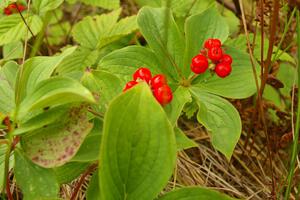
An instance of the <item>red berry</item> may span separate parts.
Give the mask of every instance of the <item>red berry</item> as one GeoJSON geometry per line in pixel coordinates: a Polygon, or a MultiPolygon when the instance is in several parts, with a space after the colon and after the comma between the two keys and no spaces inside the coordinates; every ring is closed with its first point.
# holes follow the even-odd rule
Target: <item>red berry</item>
{"type": "Polygon", "coordinates": [[[148,83],[149,83],[152,77],[151,72],[148,68],[139,68],[133,75],[134,82],[135,81],[139,80],[139,79],[147,82],[148,83]]]}
{"type": "Polygon", "coordinates": [[[20,12],[21,12],[27,9],[27,7],[21,4],[19,4],[17,5],[20,12]]]}
{"type": "Polygon", "coordinates": [[[4,8],[4,14],[7,15],[11,15],[12,13],[12,11],[7,7],[8,8],[4,8]]]}
{"type": "Polygon", "coordinates": [[[224,54],[221,60],[220,61],[220,62],[225,63],[231,65],[232,63],[232,57],[230,55],[224,54]]]}
{"type": "Polygon", "coordinates": [[[163,74],[159,74],[155,76],[151,79],[151,85],[153,89],[160,87],[167,84],[167,80],[165,76],[163,74]]]}
{"type": "Polygon", "coordinates": [[[206,39],[204,46],[205,48],[210,49],[213,47],[221,47],[221,45],[222,45],[220,40],[218,39],[208,39],[207,41],[206,39]]]}
{"type": "Polygon", "coordinates": [[[153,93],[158,102],[162,105],[165,105],[171,102],[173,98],[173,96],[171,88],[167,85],[163,85],[163,86],[154,89],[153,93]]]}
{"type": "Polygon", "coordinates": [[[125,86],[123,90],[123,92],[124,92],[131,88],[137,84],[139,83],[135,81],[129,81],[125,86]]]}
{"type": "Polygon", "coordinates": [[[212,47],[212,48],[208,50],[208,57],[213,61],[219,61],[223,56],[223,52],[221,48],[219,47],[212,47]]]}
{"type": "Polygon", "coordinates": [[[232,70],[232,69],[231,65],[224,63],[220,63],[216,65],[215,70],[216,73],[219,77],[224,78],[230,74],[232,70]]]}
{"type": "Polygon", "coordinates": [[[192,59],[191,70],[196,74],[204,73],[207,70],[208,66],[208,61],[206,57],[202,55],[198,55],[196,56],[192,59]]]}

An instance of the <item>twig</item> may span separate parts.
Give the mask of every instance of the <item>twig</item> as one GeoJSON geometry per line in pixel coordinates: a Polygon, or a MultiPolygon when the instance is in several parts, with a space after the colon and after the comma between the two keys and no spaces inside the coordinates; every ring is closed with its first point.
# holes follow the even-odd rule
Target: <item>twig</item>
{"type": "Polygon", "coordinates": [[[35,37],[32,31],[27,23],[20,10],[19,9],[19,8],[16,2],[14,3],[18,11],[18,12],[22,19],[27,28],[31,34],[33,38],[35,37]]]}

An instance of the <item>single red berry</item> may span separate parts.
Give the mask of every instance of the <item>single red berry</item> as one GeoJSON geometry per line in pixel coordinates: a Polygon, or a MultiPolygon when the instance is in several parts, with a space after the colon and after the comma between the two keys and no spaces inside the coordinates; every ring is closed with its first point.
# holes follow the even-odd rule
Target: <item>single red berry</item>
{"type": "Polygon", "coordinates": [[[131,88],[137,84],[139,83],[135,81],[129,81],[125,86],[123,90],[123,92],[124,92],[131,88]]]}
{"type": "Polygon", "coordinates": [[[218,61],[223,57],[223,53],[222,48],[218,47],[212,47],[212,48],[208,50],[208,56],[214,63],[214,61],[218,61]]]}
{"type": "Polygon", "coordinates": [[[173,98],[173,96],[171,88],[167,85],[163,85],[163,86],[154,89],[153,93],[158,102],[162,105],[165,105],[171,102],[173,98]]]}
{"type": "Polygon", "coordinates": [[[232,57],[229,55],[228,54],[224,54],[221,60],[220,61],[221,63],[225,63],[231,65],[232,63],[232,57]]]}
{"type": "Polygon", "coordinates": [[[200,54],[196,56],[192,59],[191,68],[191,70],[196,74],[200,74],[205,72],[207,70],[208,66],[208,62],[207,58],[203,55],[200,54]]]}
{"type": "Polygon", "coordinates": [[[220,40],[218,39],[209,39],[205,41],[204,47],[207,49],[211,49],[213,47],[221,47],[221,45],[222,45],[220,40]]]}
{"type": "Polygon", "coordinates": [[[167,84],[167,80],[165,76],[163,74],[159,74],[155,76],[151,79],[151,85],[153,89],[160,87],[167,84]]]}
{"type": "Polygon", "coordinates": [[[151,72],[148,68],[139,68],[133,75],[134,82],[135,81],[139,80],[139,79],[148,82],[146,83],[150,83],[152,77],[151,72]]]}
{"type": "Polygon", "coordinates": [[[216,73],[219,77],[224,78],[230,74],[232,70],[232,68],[230,64],[222,63],[220,63],[216,65],[215,70],[216,73]]]}
{"type": "Polygon", "coordinates": [[[18,6],[18,10],[21,12],[27,9],[27,7],[21,4],[16,5],[18,6]]]}
{"type": "Polygon", "coordinates": [[[11,15],[12,13],[12,11],[7,7],[8,8],[4,8],[4,14],[7,15],[11,15]]]}

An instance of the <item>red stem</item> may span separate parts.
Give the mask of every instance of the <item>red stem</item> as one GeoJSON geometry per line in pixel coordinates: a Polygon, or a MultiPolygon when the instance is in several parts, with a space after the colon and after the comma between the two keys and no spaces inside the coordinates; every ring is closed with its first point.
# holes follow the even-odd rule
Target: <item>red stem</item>
{"type": "Polygon", "coordinates": [[[97,168],[98,164],[96,163],[94,164],[92,164],[85,172],[81,177],[77,184],[71,197],[70,200],[75,200],[77,197],[79,191],[81,187],[84,182],[85,178],[93,171],[97,168]]]}
{"type": "Polygon", "coordinates": [[[9,175],[7,175],[6,182],[6,191],[8,200],[14,200],[12,194],[10,190],[10,180],[9,175]]]}

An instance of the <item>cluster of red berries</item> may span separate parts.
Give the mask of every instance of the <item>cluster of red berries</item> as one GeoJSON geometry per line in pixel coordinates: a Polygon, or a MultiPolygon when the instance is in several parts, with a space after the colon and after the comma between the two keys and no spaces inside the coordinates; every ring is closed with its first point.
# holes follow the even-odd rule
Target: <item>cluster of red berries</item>
{"type": "Polygon", "coordinates": [[[18,13],[19,10],[21,12],[27,9],[27,7],[19,3],[13,4],[15,3],[8,5],[3,11],[5,15],[10,15],[14,13],[18,13]]]}
{"type": "Polygon", "coordinates": [[[150,85],[151,88],[154,96],[158,102],[162,105],[165,105],[171,102],[173,98],[172,89],[168,86],[166,77],[162,74],[155,75],[153,78],[151,72],[148,68],[139,68],[133,75],[133,80],[128,82],[125,86],[123,90],[123,92],[124,92],[131,88],[140,82],[143,81],[150,85]]]}
{"type": "Polygon", "coordinates": [[[204,48],[199,52],[201,53],[192,58],[191,69],[195,74],[199,74],[203,73],[209,68],[213,69],[218,76],[222,78],[223,78],[227,76],[231,73],[232,69],[231,65],[232,63],[232,57],[229,55],[224,53],[224,51],[221,46],[223,45],[219,39],[209,39],[205,41],[204,48]],[[209,59],[213,65],[210,65],[213,67],[209,67],[209,59]]]}

